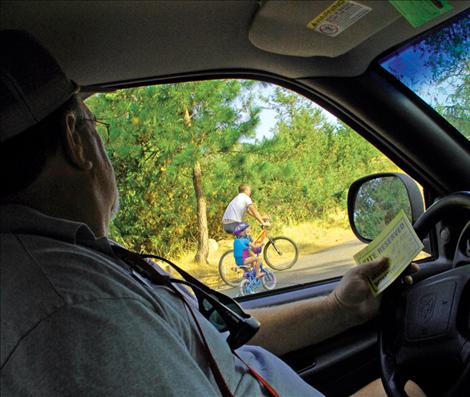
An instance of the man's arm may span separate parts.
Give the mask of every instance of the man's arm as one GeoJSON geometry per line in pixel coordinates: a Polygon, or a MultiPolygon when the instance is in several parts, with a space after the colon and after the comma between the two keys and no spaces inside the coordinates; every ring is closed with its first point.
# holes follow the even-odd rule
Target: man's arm
{"type": "Polygon", "coordinates": [[[249,311],[261,322],[261,329],[249,343],[259,345],[278,355],[318,343],[342,332],[353,326],[363,323],[377,314],[380,303],[380,299],[373,296],[367,282],[367,277],[374,277],[384,271],[388,265],[386,259],[358,266],[349,270],[332,293],[328,296],[304,300],[270,308],[254,309],[249,311]]]}
{"type": "Polygon", "coordinates": [[[252,216],[262,225],[263,225],[267,224],[259,213],[254,204],[250,204],[247,208],[247,213],[252,216]]]}

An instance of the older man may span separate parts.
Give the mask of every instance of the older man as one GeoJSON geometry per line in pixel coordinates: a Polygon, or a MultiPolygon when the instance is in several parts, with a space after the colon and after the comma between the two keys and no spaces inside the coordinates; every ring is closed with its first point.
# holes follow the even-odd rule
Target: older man
{"type": "Polygon", "coordinates": [[[243,219],[246,213],[247,213],[253,217],[262,225],[270,225],[259,213],[251,198],[251,187],[246,184],[241,184],[238,189],[238,193],[231,201],[228,205],[223,216],[222,221],[224,232],[233,233],[236,227],[243,219]]]}
{"type": "MultiPolygon", "coordinates": [[[[109,222],[117,208],[118,198],[114,171],[96,128],[96,119],[77,95],[78,89],[64,74],[50,54],[31,37],[21,32],[5,31],[0,33],[2,56],[0,63],[0,170],[0,212],[1,330],[1,396],[33,395],[44,396],[148,396],[152,395],[175,396],[258,395],[315,396],[320,394],[304,382],[285,364],[262,347],[244,346],[233,353],[222,334],[197,310],[191,299],[178,292],[167,279],[160,285],[152,283],[119,256],[107,238],[109,222]]],[[[387,265],[385,260],[362,266],[348,273],[333,293],[326,297],[254,312],[263,326],[253,341],[278,354],[309,345],[365,321],[377,313],[378,302],[369,292],[365,278],[381,273],[387,265]]]]}

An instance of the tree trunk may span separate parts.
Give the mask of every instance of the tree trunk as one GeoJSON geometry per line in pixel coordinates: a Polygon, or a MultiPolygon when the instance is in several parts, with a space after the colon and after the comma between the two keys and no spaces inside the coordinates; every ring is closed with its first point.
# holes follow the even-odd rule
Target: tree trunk
{"type": "Polygon", "coordinates": [[[199,161],[195,161],[193,169],[193,182],[197,203],[198,238],[198,243],[197,252],[194,259],[196,263],[208,263],[208,256],[209,252],[208,237],[207,212],[205,196],[202,187],[202,176],[201,167],[199,161]]]}

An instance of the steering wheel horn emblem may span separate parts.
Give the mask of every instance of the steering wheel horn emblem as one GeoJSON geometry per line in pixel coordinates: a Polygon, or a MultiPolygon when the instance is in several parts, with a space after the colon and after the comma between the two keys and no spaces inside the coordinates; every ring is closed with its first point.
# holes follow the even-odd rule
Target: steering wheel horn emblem
{"type": "Polygon", "coordinates": [[[431,293],[425,295],[420,298],[418,306],[418,314],[417,319],[419,323],[424,324],[428,322],[432,319],[434,313],[436,298],[436,293],[431,293]]]}

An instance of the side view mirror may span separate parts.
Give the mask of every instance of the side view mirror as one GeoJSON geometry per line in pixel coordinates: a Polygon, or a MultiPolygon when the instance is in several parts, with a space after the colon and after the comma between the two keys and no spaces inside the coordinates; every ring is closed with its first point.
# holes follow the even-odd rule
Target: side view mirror
{"type": "MultiPolygon", "coordinates": [[[[402,209],[413,224],[424,211],[424,204],[421,192],[417,184],[413,179],[406,175],[401,173],[381,173],[367,176],[355,181],[351,186],[348,193],[348,211],[350,226],[354,233],[360,241],[367,243],[373,240],[397,214],[402,209]]],[[[425,243],[425,251],[428,251],[427,247],[425,243]]]]}

